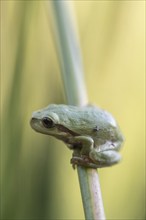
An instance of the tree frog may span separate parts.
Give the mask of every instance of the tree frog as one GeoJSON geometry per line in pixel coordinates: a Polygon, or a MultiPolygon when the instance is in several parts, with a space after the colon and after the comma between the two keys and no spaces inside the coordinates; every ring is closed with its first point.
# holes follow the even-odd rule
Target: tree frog
{"type": "Polygon", "coordinates": [[[54,104],[50,104],[49,106],[40,110],[33,112],[32,117],[30,123],[32,128],[36,131],[44,134],[53,136],[58,139],[63,141],[67,145],[69,149],[73,150],[73,154],[71,162],[75,168],[75,165],[83,166],[91,168],[98,168],[103,167],[110,166],[119,162],[121,158],[120,154],[118,152],[122,145],[123,141],[123,137],[117,124],[115,120],[111,114],[104,110],[98,107],[89,105],[82,107],[59,104],[59,105],[54,104]]]}

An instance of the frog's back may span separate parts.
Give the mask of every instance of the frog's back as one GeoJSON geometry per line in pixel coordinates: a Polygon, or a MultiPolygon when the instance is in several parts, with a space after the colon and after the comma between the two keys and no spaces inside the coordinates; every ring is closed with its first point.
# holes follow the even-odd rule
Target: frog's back
{"type": "Polygon", "coordinates": [[[97,126],[100,125],[101,129],[102,127],[104,128],[109,125],[109,126],[116,127],[117,127],[117,124],[115,120],[112,115],[108,112],[96,106],[88,105],[84,107],[81,107],[81,111],[83,114],[83,119],[86,115],[87,116],[86,119],[90,121],[88,122],[91,122],[97,126]],[[82,111],[83,109],[83,113],[82,111]]]}
{"type": "Polygon", "coordinates": [[[116,140],[117,139],[121,138],[118,136],[122,134],[121,133],[117,124],[115,120],[111,114],[104,110],[96,106],[89,105],[81,107],[68,105],[59,105],[51,104],[53,105],[49,105],[46,109],[47,112],[51,112],[56,113],[59,117],[59,123],[63,126],[67,128],[72,131],[78,135],[82,135],[91,136],[95,139],[100,139],[103,137],[104,141],[106,139],[110,140],[113,136],[116,140]]]}
{"type": "Polygon", "coordinates": [[[87,106],[80,107],[76,106],[60,105],[59,112],[61,108],[62,110],[62,111],[60,115],[62,123],[64,123],[64,126],[71,125],[71,129],[73,130],[74,129],[80,133],[90,132],[92,133],[94,129],[106,130],[105,128],[112,127],[113,129],[117,127],[116,121],[115,120],[112,116],[111,114],[100,108],[96,106],[87,105],[87,106]]]}
{"type": "Polygon", "coordinates": [[[87,106],[86,108],[88,109],[93,117],[90,118],[92,118],[92,122],[95,127],[93,127],[92,134],[92,136],[96,143],[98,143],[99,139],[102,143],[102,137],[104,142],[106,140],[114,142],[118,140],[119,142],[123,142],[124,139],[119,127],[119,126],[113,116],[108,112],[98,107],[94,106],[87,106]]]}
{"type": "Polygon", "coordinates": [[[58,116],[59,114],[60,120],[63,124],[64,123],[65,126],[70,124],[83,125],[93,126],[97,126],[100,125],[100,127],[104,127],[103,128],[108,125],[115,127],[117,126],[116,122],[112,115],[104,110],[96,106],[89,105],[81,107],[69,105],[64,105],[62,104],[58,105],[52,104],[52,105],[47,106],[46,111],[50,110],[48,111],[52,112],[57,113],[58,116]]]}
{"type": "Polygon", "coordinates": [[[59,114],[60,120],[61,122],[69,120],[72,120],[81,123],[89,122],[87,123],[95,124],[95,125],[100,123],[101,126],[105,126],[105,124],[109,124],[113,126],[114,127],[116,127],[116,122],[111,114],[104,110],[96,106],[89,105],[81,107],[69,105],[67,105],[59,104],[61,105],[51,104],[46,109],[47,112],[48,110],[51,112],[57,113],[58,116],[59,114]]]}

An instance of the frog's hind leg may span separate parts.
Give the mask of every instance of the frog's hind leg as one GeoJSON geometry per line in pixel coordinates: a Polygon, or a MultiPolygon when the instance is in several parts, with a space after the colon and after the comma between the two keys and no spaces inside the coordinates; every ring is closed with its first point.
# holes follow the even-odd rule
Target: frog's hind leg
{"type": "Polygon", "coordinates": [[[111,166],[117,163],[121,160],[121,156],[117,151],[111,150],[104,151],[98,152],[96,150],[92,150],[89,155],[90,159],[91,157],[91,160],[95,161],[93,162],[96,163],[99,168],[102,167],[111,166]]]}

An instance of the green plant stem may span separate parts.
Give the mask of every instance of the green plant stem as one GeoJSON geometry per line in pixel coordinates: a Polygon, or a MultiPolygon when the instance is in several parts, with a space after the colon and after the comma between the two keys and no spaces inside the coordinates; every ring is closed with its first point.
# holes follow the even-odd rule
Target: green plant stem
{"type": "Polygon", "coordinates": [[[78,166],[78,173],[82,198],[84,208],[85,218],[89,220],[90,219],[102,220],[105,219],[104,211],[101,193],[100,187],[99,178],[97,171],[94,169],[85,168],[80,166],[78,166]]]}
{"type": "Polygon", "coordinates": [[[75,24],[73,18],[71,15],[72,13],[69,1],[52,1],[52,3],[54,10],[54,16],[56,23],[55,22],[56,32],[56,36],[54,36],[58,39],[56,40],[59,56],[61,67],[61,72],[64,84],[65,89],[65,93],[68,104],[75,105],[83,105],[87,104],[87,96],[84,82],[83,77],[83,73],[82,62],[80,52],[80,48],[79,44],[77,40],[77,33],[75,30],[75,24]]]}
{"type": "MultiPolygon", "coordinates": [[[[60,60],[62,73],[62,77],[64,82],[65,90],[66,95],[68,104],[75,105],[83,105],[87,104],[87,96],[84,83],[83,75],[83,71],[80,52],[80,48],[78,43],[77,34],[74,23],[69,1],[52,1],[53,10],[55,23],[58,51],[60,55],[60,60]]],[[[80,186],[85,216],[86,219],[98,220],[105,219],[101,193],[99,181],[98,174],[96,170],[79,166],[77,167],[80,186]]]]}

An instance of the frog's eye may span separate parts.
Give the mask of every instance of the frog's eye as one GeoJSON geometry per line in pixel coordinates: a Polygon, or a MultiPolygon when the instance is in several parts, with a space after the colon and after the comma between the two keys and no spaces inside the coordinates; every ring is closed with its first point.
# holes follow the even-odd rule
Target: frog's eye
{"type": "Polygon", "coordinates": [[[42,122],[45,128],[51,128],[55,126],[55,125],[52,119],[48,118],[49,117],[44,117],[42,120],[42,122]]]}

